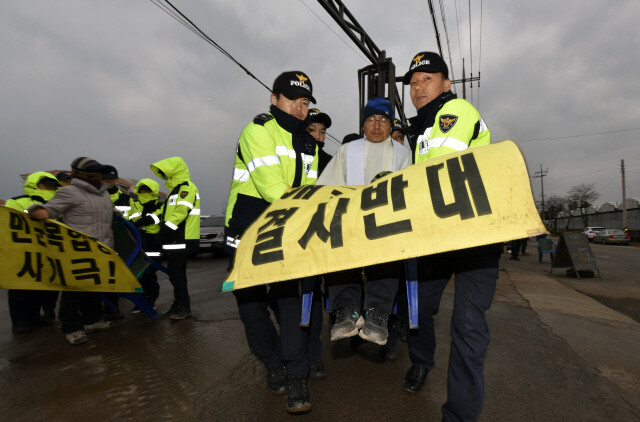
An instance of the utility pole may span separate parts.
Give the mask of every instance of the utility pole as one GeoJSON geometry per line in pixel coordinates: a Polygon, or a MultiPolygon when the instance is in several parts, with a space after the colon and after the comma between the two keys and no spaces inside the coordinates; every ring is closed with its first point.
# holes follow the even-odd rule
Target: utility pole
{"type": "Polygon", "coordinates": [[[465,78],[465,72],[464,57],[463,59],[462,73],[462,77],[461,79],[453,80],[450,82],[453,84],[462,83],[463,85],[463,99],[467,100],[466,99],[466,83],[469,82],[471,83],[471,87],[473,87],[472,82],[474,81],[478,81],[478,87],[480,87],[480,72],[478,72],[478,76],[473,78],[472,73],[469,78],[465,78]]]}
{"type": "Polygon", "coordinates": [[[543,178],[547,175],[548,171],[548,169],[543,171],[542,169],[542,165],[540,163],[540,171],[535,173],[534,178],[540,178],[541,180],[541,205],[542,209],[541,213],[543,222],[544,225],[545,217],[544,196],[543,178]]]}
{"type": "Polygon", "coordinates": [[[623,214],[623,229],[627,229],[627,217],[626,196],[625,177],[624,160],[623,158],[621,161],[621,172],[622,188],[622,192],[623,214]]]}

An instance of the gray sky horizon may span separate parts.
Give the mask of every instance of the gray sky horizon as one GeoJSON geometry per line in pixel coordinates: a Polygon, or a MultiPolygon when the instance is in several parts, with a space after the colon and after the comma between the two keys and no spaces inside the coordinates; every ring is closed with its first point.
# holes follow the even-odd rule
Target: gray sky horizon
{"type": "MultiPolygon", "coordinates": [[[[183,156],[201,195],[202,214],[222,214],[227,200],[238,136],[255,115],[268,111],[269,92],[226,57],[149,1],[86,2],[77,0],[58,2],[36,0],[23,2],[3,2],[0,6],[2,71],[0,99],[2,129],[0,169],[0,197],[5,200],[23,193],[20,173],[67,168],[75,157],[88,156],[117,167],[121,177],[156,179],[149,164],[171,156],[183,156]]],[[[479,2],[471,2],[471,56],[469,52],[469,17],[466,2],[445,2],[449,49],[441,20],[439,26],[446,61],[453,63],[453,77],[460,78],[463,56],[467,73],[481,71],[480,88],[475,82],[467,97],[479,110],[491,130],[493,143],[509,138],[517,142],[527,162],[534,198],[540,200],[540,178],[531,177],[543,167],[545,196],[566,194],[572,186],[592,182],[601,196],[594,204],[622,201],[620,161],[625,160],[627,197],[640,197],[640,85],[635,81],[640,62],[640,33],[637,29],[640,1],[614,1],[514,2],[500,0],[483,2],[481,31],[479,2]]],[[[357,70],[371,64],[323,9],[313,0],[291,0],[278,2],[174,0],[173,4],[269,87],[282,70],[303,70],[311,77],[318,108],[331,116],[334,125],[327,131],[339,140],[358,129],[357,70]]],[[[392,58],[399,76],[404,73],[416,51],[438,51],[427,2],[412,0],[392,3],[380,0],[344,2],[375,43],[392,58]]],[[[404,111],[408,117],[416,115],[406,90],[404,111]]],[[[338,145],[327,138],[326,150],[333,155],[338,145]]],[[[454,89],[461,96],[461,86],[454,89]]]]}

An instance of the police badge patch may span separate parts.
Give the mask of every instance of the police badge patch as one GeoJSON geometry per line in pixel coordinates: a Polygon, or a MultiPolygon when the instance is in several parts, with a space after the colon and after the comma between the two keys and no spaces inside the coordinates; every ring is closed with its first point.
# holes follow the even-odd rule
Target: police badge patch
{"type": "Polygon", "coordinates": [[[187,197],[188,193],[187,191],[183,191],[181,192],[180,193],[180,197],[183,199],[187,197]]]}
{"type": "Polygon", "coordinates": [[[452,115],[441,115],[439,121],[439,126],[440,130],[444,133],[447,133],[454,126],[458,119],[458,116],[452,115]]]}

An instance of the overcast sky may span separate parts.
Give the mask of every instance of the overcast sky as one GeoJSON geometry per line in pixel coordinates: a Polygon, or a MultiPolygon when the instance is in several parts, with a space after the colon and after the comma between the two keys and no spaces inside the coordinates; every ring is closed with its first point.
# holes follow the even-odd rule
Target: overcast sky
{"type": "MultiPolygon", "coordinates": [[[[192,178],[200,190],[203,214],[223,214],[229,189],[236,143],[243,126],[269,107],[269,92],[232,62],[149,1],[29,1],[0,2],[0,119],[1,125],[0,198],[7,199],[22,193],[21,173],[67,168],[76,156],[88,156],[117,167],[122,177],[155,178],[148,165],[165,157],[182,156],[189,165],[192,178]]],[[[439,29],[447,63],[450,49],[454,78],[461,78],[461,58],[465,58],[466,71],[481,72],[480,88],[468,89],[467,98],[475,104],[492,131],[492,142],[515,139],[526,157],[530,175],[549,169],[544,181],[544,195],[564,195],[574,185],[593,182],[601,195],[596,204],[621,201],[620,159],[625,159],[627,197],[640,197],[640,86],[637,75],[640,68],[640,1],[571,0],[527,2],[496,0],[472,3],[470,52],[468,2],[447,0],[445,11],[449,48],[441,20],[439,29]]],[[[371,64],[317,2],[310,0],[263,1],[173,0],[173,4],[269,87],[281,71],[299,69],[310,75],[318,107],[334,120],[328,133],[341,140],[344,135],[358,130],[357,70],[371,64]]],[[[404,74],[415,52],[438,49],[426,1],[345,0],[345,4],[377,45],[392,58],[399,74],[404,74]]],[[[531,178],[534,196],[540,200],[540,178],[531,178]]],[[[416,115],[407,93],[405,109],[408,116],[416,115]]],[[[334,153],[338,144],[327,140],[327,152],[334,153]]],[[[461,86],[454,89],[462,97],[461,86]]]]}

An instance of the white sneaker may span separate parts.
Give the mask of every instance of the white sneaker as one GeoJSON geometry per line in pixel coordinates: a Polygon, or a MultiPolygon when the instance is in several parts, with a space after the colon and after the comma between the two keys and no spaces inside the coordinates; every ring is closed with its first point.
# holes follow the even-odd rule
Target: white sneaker
{"type": "Polygon", "coordinates": [[[110,321],[106,321],[100,320],[92,324],[84,325],[84,329],[86,333],[89,333],[102,330],[105,330],[113,327],[115,325],[110,321]]]}
{"type": "Polygon", "coordinates": [[[69,343],[73,345],[78,345],[83,344],[89,341],[89,339],[87,336],[85,331],[80,330],[71,333],[65,334],[65,336],[69,343]]]}

